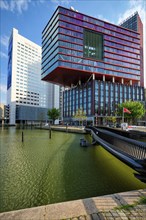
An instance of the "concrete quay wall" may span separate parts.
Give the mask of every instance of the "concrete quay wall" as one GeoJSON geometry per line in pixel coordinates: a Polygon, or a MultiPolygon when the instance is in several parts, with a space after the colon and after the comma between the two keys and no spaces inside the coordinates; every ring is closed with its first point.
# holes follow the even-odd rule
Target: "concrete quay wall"
{"type": "MultiPolygon", "coordinates": [[[[85,128],[86,127],[77,126],[79,127],[75,126],[64,126],[58,125],[54,126],[56,125],[51,125],[51,126],[51,130],[58,131],[66,132],[73,133],[80,133],[81,134],[86,133],[85,128]]],[[[48,126],[42,126],[41,129],[48,130],[50,129],[50,127],[48,126]]],[[[41,128],[39,127],[35,127],[39,129],[41,128]]]]}
{"type": "Polygon", "coordinates": [[[6,212],[0,214],[0,220],[64,220],[70,220],[68,219],[75,220],[116,220],[129,220],[127,219],[135,220],[133,219],[141,220],[146,219],[146,204],[136,205],[128,210],[119,210],[114,208],[123,205],[130,205],[134,203],[139,200],[142,196],[146,198],[146,189],[142,189],[128,192],[118,193],[110,195],[103,196],[84,199],[53,204],[32,208],[25,209],[16,211],[6,212]]]}

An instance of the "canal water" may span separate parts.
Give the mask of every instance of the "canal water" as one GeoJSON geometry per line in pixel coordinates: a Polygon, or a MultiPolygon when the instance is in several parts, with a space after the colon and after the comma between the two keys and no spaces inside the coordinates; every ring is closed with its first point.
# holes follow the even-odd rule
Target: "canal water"
{"type": "Polygon", "coordinates": [[[88,135],[58,132],[52,132],[52,138],[49,140],[49,131],[47,130],[27,129],[23,130],[24,134],[24,142],[22,143],[21,138],[22,130],[17,130],[13,127],[6,129],[0,129],[0,136],[1,153],[0,164],[0,212],[20,209],[54,203],[71,200],[86,198],[125,191],[146,188],[146,185],[135,178],[133,174],[135,171],[111,155],[100,146],[91,146],[86,148],[80,147],[80,138],[84,137],[90,141],[90,136],[88,135]]]}

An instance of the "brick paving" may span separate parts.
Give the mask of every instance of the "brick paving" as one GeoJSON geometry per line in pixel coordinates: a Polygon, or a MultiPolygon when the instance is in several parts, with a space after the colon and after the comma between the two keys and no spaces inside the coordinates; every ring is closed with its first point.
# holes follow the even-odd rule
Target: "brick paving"
{"type": "Polygon", "coordinates": [[[22,210],[7,212],[0,214],[0,220],[146,220],[146,204],[140,204],[136,203],[142,196],[146,198],[146,189],[142,189],[140,190],[132,191],[97,197],[86,199],[72,201],[55,204],[51,204],[49,205],[26,209],[22,210]],[[129,209],[120,208],[126,205],[129,209]],[[133,205],[130,208],[129,205],[133,205]]]}

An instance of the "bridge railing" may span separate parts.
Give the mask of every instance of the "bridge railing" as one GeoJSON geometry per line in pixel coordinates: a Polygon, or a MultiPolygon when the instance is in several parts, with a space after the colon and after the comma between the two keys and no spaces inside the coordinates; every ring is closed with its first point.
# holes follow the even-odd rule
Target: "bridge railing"
{"type": "Polygon", "coordinates": [[[113,148],[119,152],[120,152],[130,157],[135,160],[138,159],[142,160],[146,158],[146,143],[139,141],[128,138],[122,136],[106,130],[93,127],[89,126],[88,128],[92,130],[98,136],[102,139],[108,142],[108,143],[112,144],[113,148]]]}

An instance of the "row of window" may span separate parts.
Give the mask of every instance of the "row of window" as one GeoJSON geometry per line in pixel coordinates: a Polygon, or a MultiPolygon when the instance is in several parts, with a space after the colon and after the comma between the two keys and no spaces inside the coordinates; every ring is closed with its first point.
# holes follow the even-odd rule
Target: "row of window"
{"type": "Polygon", "coordinates": [[[139,55],[140,51],[140,50],[132,48],[132,47],[125,46],[118,43],[116,43],[108,41],[105,40],[104,43],[104,45],[109,46],[115,47],[119,49],[126,50],[134,53],[138,53],[139,55]]]}
{"type": "MultiPolygon", "coordinates": [[[[108,30],[103,27],[103,28],[87,22],[82,21],[69,17],[62,15],[60,15],[59,18],[60,19],[66,22],[72,23],[76,25],[76,26],[78,25],[82,27],[92,29],[96,31],[112,35],[116,37],[118,37],[126,40],[136,42],[134,43],[139,43],[140,41],[139,39],[133,38],[120,33],[116,32],[112,30],[108,30]]],[[[67,26],[65,26],[70,28],[72,27],[67,24],[67,26]]]]}
{"type": "Polygon", "coordinates": [[[74,49],[65,49],[64,47],[60,47],[58,48],[60,53],[63,53],[67,55],[81,57],[82,59],[83,55],[83,52],[72,50],[74,49]]]}
{"type": "Polygon", "coordinates": [[[108,58],[104,58],[104,61],[109,63],[112,64],[119,65],[125,67],[133,68],[136,69],[140,69],[140,65],[137,65],[133,64],[120,61],[116,60],[113,60],[108,58]]]}
{"type": "Polygon", "coordinates": [[[114,54],[112,54],[108,52],[104,52],[104,56],[107,57],[116,59],[127,62],[138,64],[140,64],[140,60],[138,60],[126,57],[114,54]]]}
{"type": "Polygon", "coordinates": [[[83,29],[85,28],[75,25],[71,24],[61,21],[59,21],[59,26],[67,28],[73,30],[78,31],[82,33],[83,33],[83,29]]]}
{"type": "Polygon", "coordinates": [[[122,67],[110,65],[109,64],[105,64],[105,68],[116,70],[120,71],[125,72],[131,73],[136,75],[140,75],[140,71],[138,70],[134,70],[122,67]]]}
{"type": "Polygon", "coordinates": [[[48,51],[49,50],[49,52],[47,52],[46,52],[44,56],[42,56],[42,62],[42,66],[45,66],[43,64],[46,60],[47,62],[47,59],[52,55],[50,54],[55,53],[55,51],[59,45],[58,40],[57,43],[56,41],[50,50],[49,49],[49,48],[46,50],[48,51]]]}
{"type": "MultiPolygon", "coordinates": [[[[56,50],[53,51],[49,57],[47,57],[47,59],[45,59],[45,61],[43,61],[42,66],[44,69],[46,65],[59,53],[59,48],[57,47],[56,50]]],[[[44,59],[43,60],[44,60],[44,59]]]]}
{"type": "MultiPolygon", "coordinates": [[[[141,88],[130,86],[126,86],[114,84],[108,84],[101,82],[95,81],[95,111],[98,108],[104,107],[106,111],[107,110],[115,110],[117,104],[127,100],[136,100],[143,101],[143,89],[141,88]],[[110,98],[107,97],[109,93],[109,90],[111,93],[109,96],[110,98]],[[111,91],[110,87],[111,88],[113,89],[111,91]],[[104,95],[106,94],[107,96],[104,95]]],[[[91,113],[91,91],[90,93],[87,85],[87,89],[81,89],[79,94],[78,92],[78,88],[71,90],[65,91],[64,94],[64,116],[73,116],[74,112],[81,107],[90,116],[89,112],[91,113]],[[87,97],[89,97],[90,103],[87,102],[87,97]]]]}
{"type": "Polygon", "coordinates": [[[130,35],[134,37],[139,37],[138,33],[135,33],[128,30],[126,30],[120,27],[110,24],[107,23],[103,21],[98,20],[94,18],[88,17],[87,15],[83,15],[79,13],[71,11],[72,10],[63,9],[65,8],[60,8],[59,11],[60,12],[63,14],[79,19],[93,24],[97,25],[113,30],[120,32],[124,34],[130,35]]]}
{"type": "Polygon", "coordinates": [[[18,48],[21,48],[22,50],[26,49],[24,50],[29,50],[29,52],[35,54],[37,57],[38,55],[38,50],[36,49],[34,49],[23,44],[19,42],[17,42],[18,46],[18,48]]]}
{"type": "Polygon", "coordinates": [[[139,70],[135,70],[127,68],[117,66],[106,64],[105,64],[102,62],[98,62],[84,59],[70,56],[65,56],[67,55],[60,54],[58,58],[64,60],[77,63],[81,63],[86,65],[90,65],[95,67],[110,68],[108,69],[118,70],[124,72],[132,73],[133,74],[140,75],[140,71],[139,70]]]}
{"type": "Polygon", "coordinates": [[[47,33],[48,35],[48,30],[53,27],[54,27],[55,23],[56,23],[56,19],[58,19],[58,10],[56,10],[54,14],[45,27],[42,33],[43,38],[47,37],[46,36],[47,33]]]}
{"type": "Polygon", "coordinates": [[[73,30],[69,30],[62,27],[59,27],[59,33],[66,34],[64,35],[74,36],[72,37],[83,39],[83,33],[78,32],[73,30]]]}
{"type": "MultiPolygon", "coordinates": [[[[33,92],[31,90],[31,92],[27,90],[22,90],[16,89],[16,91],[18,91],[30,94],[33,95],[31,94],[38,95],[39,95],[39,93],[33,92]]],[[[16,92],[16,94],[17,94],[17,93],[16,92]]]]}
{"type": "Polygon", "coordinates": [[[41,74],[43,79],[45,76],[46,76],[56,68],[58,67],[59,63],[60,62],[58,62],[54,63],[52,66],[48,66],[48,70],[47,68],[44,72],[44,67],[42,67],[42,73],[41,74]]]}
{"type": "Polygon", "coordinates": [[[140,76],[138,76],[126,73],[125,75],[125,73],[117,72],[112,70],[108,70],[100,68],[93,67],[89,66],[86,66],[82,64],[76,63],[76,64],[69,62],[65,62],[61,61],[57,62],[54,61],[58,60],[58,56],[56,56],[52,62],[53,63],[55,64],[52,64],[51,68],[48,67],[50,67],[49,63],[48,66],[47,64],[45,69],[43,69],[43,73],[45,73],[48,69],[49,71],[50,72],[58,66],[68,67],[70,68],[82,70],[90,72],[95,72],[103,74],[106,74],[119,77],[125,78],[134,79],[139,81],[140,80],[140,76]]]}
{"type": "MultiPolygon", "coordinates": [[[[42,64],[48,55],[49,52],[49,56],[51,54],[54,49],[55,46],[56,48],[56,44],[55,44],[58,39],[61,40],[61,39],[65,41],[66,39],[66,41],[70,41],[69,43],[67,42],[61,43],[60,45],[72,48],[73,49],[77,49],[81,50],[82,48],[82,46],[77,47],[76,43],[77,44],[82,44],[83,46],[83,40],[82,40],[72,37],[67,36],[60,34],[56,36],[46,48],[46,45],[44,49],[43,47],[42,55],[43,57],[42,64]],[[72,43],[74,43],[74,47],[73,45],[72,43]]],[[[62,40],[61,42],[63,42],[62,40]]]]}
{"type": "Polygon", "coordinates": [[[140,76],[138,76],[126,73],[126,74],[121,72],[117,72],[112,70],[108,70],[100,68],[93,67],[89,66],[86,66],[82,64],[76,64],[67,62],[59,61],[58,64],[60,66],[67,67],[75,69],[83,70],[85,71],[98,73],[112,75],[110,76],[115,76],[125,78],[140,80],[140,76]]]}
{"type": "Polygon", "coordinates": [[[59,40],[62,40],[71,42],[77,44],[83,45],[83,40],[76,38],[72,36],[68,36],[60,34],[59,35],[59,40]]]}
{"type": "Polygon", "coordinates": [[[140,59],[140,55],[131,53],[130,52],[126,52],[118,49],[107,47],[105,45],[104,50],[106,51],[119,54],[120,55],[128,56],[132,58],[139,59],[140,59]]]}
{"type": "MultiPolygon", "coordinates": [[[[50,68],[50,66],[51,66],[59,59],[59,55],[58,54],[52,58],[45,66],[43,64],[42,70],[43,68],[43,72],[44,72],[50,68]]],[[[46,61],[48,61],[47,59],[46,61]]]]}
{"type": "Polygon", "coordinates": [[[26,102],[24,101],[16,100],[16,103],[23,104],[27,105],[27,104],[31,105],[35,105],[39,106],[39,103],[26,102]]]}
{"type": "Polygon", "coordinates": [[[51,35],[49,34],[46,38],[46,40],[45,38],[42,44],[42,51],[44,52],[52,42],[53,41],[54,42],[57,35],[58,37],[58,29],[57,27],[51,35]]]}
{"type": "Polygon", "coordinates": [[[136,43],[129,42],[125,40],[124,40],[114,37],[106,35],[104,35],[104,39],[109,41],[113,41],[117,43],[126,45],[132,47],[139,49],[140,47],[140,45],[138,44],[134,44],[136,43]]]}

